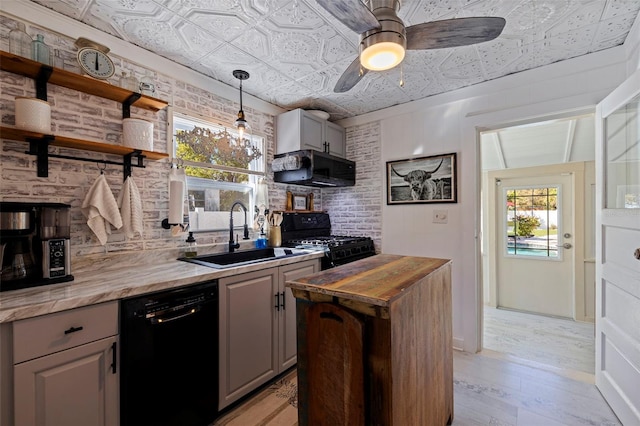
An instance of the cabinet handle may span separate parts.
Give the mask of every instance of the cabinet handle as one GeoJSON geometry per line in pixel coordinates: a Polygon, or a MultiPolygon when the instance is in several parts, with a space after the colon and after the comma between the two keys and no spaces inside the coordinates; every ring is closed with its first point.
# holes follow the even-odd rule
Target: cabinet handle
{"type": "Polygon", "coordinates": [[[284,290],[281,294],[281,305],[280,305],[283,311],[284,309],[285,311],[285,294],[284,290]]]}
{"type": "Polygon", "coordinates": [[[330,312],[321,312],[320,314],[320,318],[329,319],[331,319],[337,321],[341,323],[343,322],[343,319],[338,315],[334,313],[330,312]]]}
{"type": "Polygon", "coordinates": [[[117,370],[117,342],[114,342],[112,345],[112,362],[111,367],[113,375],[114,374],[116,374],[117,370]]]}
{"type": "Polygon", "coordinates": [[[279,292],[275,294],[275,300],[276,298],[275,306],[276,310],[280,311],[280,304],[279,297],[280,299],[280,294],[279,292]]]}
{"type": "Polygon", "coordinates": [[[68,329],[64,331],[64,333],[65,335],[77,332],[83,330],[83,326],[77,327],[73,327],[73,326],[68,329]]]}

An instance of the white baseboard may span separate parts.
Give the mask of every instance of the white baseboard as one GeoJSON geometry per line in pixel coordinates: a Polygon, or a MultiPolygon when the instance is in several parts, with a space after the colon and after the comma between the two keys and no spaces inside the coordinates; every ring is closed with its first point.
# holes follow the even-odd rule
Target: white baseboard
{"type": "Polygon", "coordinates": [[[451,340],[453,340],[453,347],[455,350],[464,351],[464,339],[455,337],[451,340]]]}

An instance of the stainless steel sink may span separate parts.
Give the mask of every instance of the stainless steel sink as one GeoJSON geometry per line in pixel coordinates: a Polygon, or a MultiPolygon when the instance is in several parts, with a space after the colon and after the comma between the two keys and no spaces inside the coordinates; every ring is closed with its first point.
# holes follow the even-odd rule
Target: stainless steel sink
{"type": "Polygon", "coordinates": [[[265,249],[260,249],[237,251],[230,253],[226,253],[202,255],[191,258],[182,257],[177,260],[179,260],[214,268],[227,268],[260,262],[306,254],[311,252],[307,250],[288,248],[267,248],[265,249]]]}

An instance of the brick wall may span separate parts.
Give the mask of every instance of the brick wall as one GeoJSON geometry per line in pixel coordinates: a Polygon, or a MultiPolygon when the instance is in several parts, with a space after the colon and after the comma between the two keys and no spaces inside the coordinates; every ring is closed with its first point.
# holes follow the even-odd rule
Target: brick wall
{"type": "MultiPolygon", "coordinates": [[[[25,154],[27,143],[0,139],[0,198],[4,201],[41,201],[66,203],[71,205],[72,224],[71,231],[72,260],[84,255],[159,249],[176,249],[184,239],[171,236],[170,231],[160,228],[161,219],[168,217],[168,174],[170,166],[167,160],[146,162],[147,168],[133,168],[132,176],[141,193],[144,216],[144,233],[127,240],[122,232],[114,231],[105,247],[101,246],[87,225],[80,207],[88,190],[99,174],[99,163],[50,158],[48,178],[37,178],[35,157],[25,154]]],[[[122,106],[116,102],[48,84],[48,100],[52,108],[52,130],[54,134],[118,145],[122,144],[122,106]]],[[[239,108],[236,103],[152,69],[156,85],[156,97],[170,101],[171,105],[192,111],[217,123],[232,126],[239,108]]],[[[14,126],[14,100],[16,96],[35,96],[35,84],[31,79],[0,70],[0,92],[1,120],[3,126],[14,126]]],[[[65,69],[79,73],[75,58],[76,49],[71,38],[26,23],[28,33],[33,36],[37,33],[42,33],[51,49],[58,49],[65,60],[65,69]]],[[[267,146],[266,158],[269,165],[274,155],[274,116],[262,113],[244,105],[245,112],[254,132],[266,138],[267,146]]],[[[167,131],[168,109],[156,113],[132,107],[130,117],[146,119],[154,123],[154,151],[167,152],[167,131]]],[[[297,193],[309,193],[311,188],[274,184],[268,173],[271,209],[284,209],[287,190],[297,193]]],[[[122,70],[135,73],[138,79],[145,74],[145,68],[125,58],[110,55],[116,65],[117,72],[110,82],[116,84],[122,70]]],[[[70,149],[50,148],[51,152],[100,160],[122,161],[120,157],[70,149]]],[[[104,172],[116,198],[122,186],[123,175],[121,166],[109,165],[104,172]]],[[[12,18],[0,15],[0,50],[9,51],[8,34],[18,24],[12,18]]],[[[229,231],[198,233],[197,238],[199,245],[226,243],[229,231]]],[[[322,209],[322,198],[319,190],[313,190],[317,209],[322,209]]]]}
{"type": "Polygon", "coordinates": [[[347,129],[347,158],[356,162],[356,187],[326,189],[322,190],[323,206],[329,213],[332,221],[332,233],[336,234],[356,236],[368,236],[374,239],[377,252],[381,251],[382,219],[381,215],[385,181],[383,168],[381,164],[380,122],[376,121],[347,129]]]}

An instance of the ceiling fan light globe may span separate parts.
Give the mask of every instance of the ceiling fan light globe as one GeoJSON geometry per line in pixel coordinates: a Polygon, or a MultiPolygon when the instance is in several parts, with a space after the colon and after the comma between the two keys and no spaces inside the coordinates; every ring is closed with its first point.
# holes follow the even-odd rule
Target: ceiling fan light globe
{"type": "Polygon", "coordinates": [[[360,55],[360,61],[362,66],[370,70],[377,71],[382,71],[390,69],[401,63],[405,56],[405,48],[400,44],[392,42],[378,42],[380,43],[373,44],[365,48],[360,55]]]}

